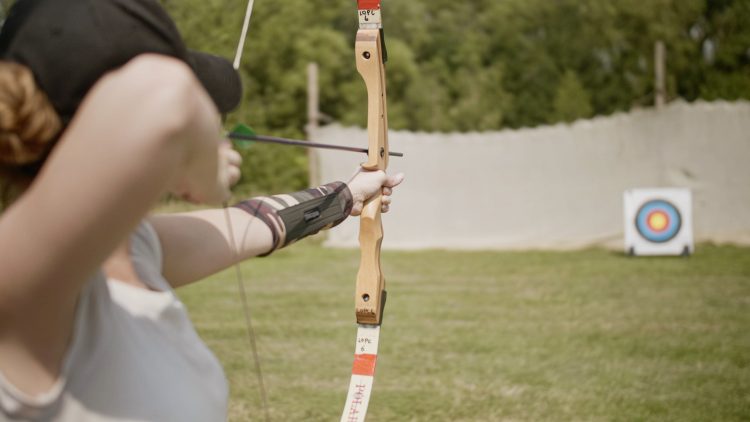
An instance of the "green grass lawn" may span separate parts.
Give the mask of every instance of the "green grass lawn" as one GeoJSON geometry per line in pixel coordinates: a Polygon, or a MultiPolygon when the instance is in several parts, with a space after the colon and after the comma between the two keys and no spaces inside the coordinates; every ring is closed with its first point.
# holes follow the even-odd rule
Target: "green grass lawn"
{"type": "MultiPolygon", "coordinates": [[[[691,258],[627,258],[621,254],[600,250],[569,252],[384,252],[383,263],[389,295],[381,339],[381,348],[368,421],[750,421],[750,248],[700,246],[691,258]]],[[[267,258],[248,261],[243,268],[274,421],[337,421],[344,403],[354,348],[353,288],[358,262],[358,251],[325,249],[314,245],[297,245],[267,258]]],[[[231,385],[230,419],[238,421],[263,420],[234,272],[228,271],[180,292],[201,335],[222,361],[231,385]]]]}

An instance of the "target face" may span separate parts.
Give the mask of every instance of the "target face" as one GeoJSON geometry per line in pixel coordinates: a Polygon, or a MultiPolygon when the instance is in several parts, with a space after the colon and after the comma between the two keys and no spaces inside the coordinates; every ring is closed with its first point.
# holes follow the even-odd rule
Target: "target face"
{"type": "Polygon", "coordinates": [[[682,224],[682,217],[678,209],[673,204],[665,200],[660,199],[648,201],[641,206],[636,215],[635,225],[637,230],[642,237],[651,242],[656,243],[663,243],[672,240],[680,231],[682,224]]]}
{"type": "Polygon", "coordinates": [[[694,252],[692,221],[692,195],[689,189],[679,188],[637,188],[626,190],[623,197],[624,201],[624,217],[625,253],[634,256],[654,256],[677,255],[688,256],[694,252]]]}

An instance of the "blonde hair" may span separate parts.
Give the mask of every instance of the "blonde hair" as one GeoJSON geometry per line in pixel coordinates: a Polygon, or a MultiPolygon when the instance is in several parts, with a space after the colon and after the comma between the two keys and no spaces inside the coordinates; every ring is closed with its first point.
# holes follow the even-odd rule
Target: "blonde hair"
{"type": "Polygon", "coordinates": [[[9,62],[0,62],[0,164],[6,167],[23,166],[39,162],[45,158],[61,129],[62,125],[59,117],[46,96],[36,85],[32,72],[25,66],[9,62]]]}
{"type": "Polygon", "coordinates": [[[59,135],[62,128],[61,120],[45,95],[36,85],[32,72],[25,66],[14,63],[0,61],[0,210],[4,210],[24,191],[34,178],[59,135]]]}

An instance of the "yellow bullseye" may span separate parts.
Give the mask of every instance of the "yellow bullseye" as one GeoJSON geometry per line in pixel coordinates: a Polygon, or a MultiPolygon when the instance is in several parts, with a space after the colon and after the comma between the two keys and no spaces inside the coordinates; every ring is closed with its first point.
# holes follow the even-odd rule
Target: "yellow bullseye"
{"type": "Polygon", "coordinates": [[[661,231],[665,230],[669,223],[669,218],[665,213],[661,212],[655,212],[648,216],[648,226],[652,229],[656,231],[661,231]]]}

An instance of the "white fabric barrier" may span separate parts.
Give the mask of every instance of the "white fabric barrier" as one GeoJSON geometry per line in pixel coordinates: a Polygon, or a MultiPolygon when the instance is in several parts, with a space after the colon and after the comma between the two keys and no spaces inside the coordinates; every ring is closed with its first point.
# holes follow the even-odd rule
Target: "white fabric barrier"
{"type": "MultiPolygon", "coordinates": [[[[391,158],[389,172],[404,171],[408,178],[395,194],[391,212],[384,216],[385,236],[383,248],[400,249],[566,249],[596,246],[623,248],[623,191],[637,187],[683,187],[693,190],[695,240],[750,244],[750,103],[693,103],[675,102],[659,112],[652,109],[552,126],[487,133],[440,134],[391,131],[390,149],[406,153],[405,158],[391,158]]],[[[365,156],[332,151],[318,151],[321,181],[346,180],[365,156]]],[[[319,129],[313,136],[314,141],[348,145],[367,146],[365,130],[331,125],[319,129]]],[[[352,218],[328,233],[326,244],[335,247],[357,247],[358,219],[352,218]]]]}

